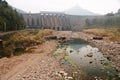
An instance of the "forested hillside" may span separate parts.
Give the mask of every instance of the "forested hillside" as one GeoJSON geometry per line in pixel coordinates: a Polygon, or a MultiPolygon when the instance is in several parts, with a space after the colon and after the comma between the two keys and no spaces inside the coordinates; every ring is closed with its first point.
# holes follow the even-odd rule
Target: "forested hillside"
{"type": "Polygon", "coordinates": [[[0,31],[10,31],[24,29],[25,24],[21,14],[17,13],[17,11],[15,10],[10,6],[9,5],[5,0],[0,0],[0,31]]]}

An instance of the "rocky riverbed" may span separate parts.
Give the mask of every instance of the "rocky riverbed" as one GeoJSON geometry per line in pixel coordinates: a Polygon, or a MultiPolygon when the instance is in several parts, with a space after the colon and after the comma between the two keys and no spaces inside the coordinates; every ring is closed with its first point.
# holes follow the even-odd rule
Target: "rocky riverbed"
{"type": "Polygon", "coordinates": [[[74,35],[71,37],[75,37],[83,39],[91,43],[91,45],[96,47],[100,49],[99,50],[103,52],[104,57],[105,57],[113,63],[113,67],[116,68],[117,71],[120,72],[120,61],[119,63],[120,59],[120,43],[116,41],[117,42],[110,41],[108,37],[103,37],[103,40],[94,40],[93,38],[95,35],[85,33],[81,32],[77,32],[72,34],[74,35]]]}

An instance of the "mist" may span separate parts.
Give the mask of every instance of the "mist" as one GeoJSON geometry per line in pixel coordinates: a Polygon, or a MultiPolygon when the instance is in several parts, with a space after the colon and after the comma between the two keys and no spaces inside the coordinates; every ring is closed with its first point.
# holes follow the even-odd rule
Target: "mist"
{"type": "Polygon", "coordinates": [[[41,11],[59,11],[57,12],[65,11],[67,9],[74,7],[75,5],[79,5],[82,8],[90,11],[96,13],[101,14],[105,14],[111,12],[115,12],[113,13],[117,12],[117,11],[120,7],[120,1],[118,0],[79,0],[73,1],[75,0],[68,0],[70,1],[66,0],[43,0],[45,1],[41,0],[17,0],[19,1],[13,0],[7,0],[8,3],[14,7],[18,8],[19,9],[23,10],[27,12],[38,13],[41,11]]]}

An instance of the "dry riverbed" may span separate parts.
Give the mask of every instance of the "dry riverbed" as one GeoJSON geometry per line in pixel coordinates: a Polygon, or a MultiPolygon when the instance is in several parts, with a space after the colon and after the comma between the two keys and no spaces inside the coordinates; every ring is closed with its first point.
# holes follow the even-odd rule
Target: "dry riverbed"
{"type": "MultiPolygon", "coordinates": [[[[64,72],[64,66],[60,65],[62,64],[60,60],[64,57],[64,54],[61,54],[57,56],[54,56],[50,53],[52,53],[56,50],[57,42],[57,41],[52,40],[54,41],[47,41],[41,45],[35,46],[34,47],[34,51],[31,53],[24,54],[19,56],[15,56],[10,58],[4,58],[0,59],[0,80],[64,80],[68,74],[64,72]],[[64,79],[63,77],[64,75],[64,79]]],[[[68,38],[66,39],[75,38],[80,38],[88,41],[93,45],[98,48],[103,52],[105,57],[106,57],[113,62],[114,65],[112,66],[115,67],[120,73],[120,44],[117,42],[112,42],[106,37],[105,36],[103,40],[94,40],[92,39],[94,35],[81,32],[61,31],[63,32],[56,32],[53,34],[58,36],[58,37],[62,36],[66,36],[68,38]]],[[[69,76],[68,75],[67,80],[71,79],[73,78],[69,76]]]]}

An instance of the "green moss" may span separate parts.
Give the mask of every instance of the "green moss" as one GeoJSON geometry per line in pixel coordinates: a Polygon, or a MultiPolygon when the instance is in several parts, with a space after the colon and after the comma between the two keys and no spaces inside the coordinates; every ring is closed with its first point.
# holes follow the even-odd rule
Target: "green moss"
{"type": "Polygon", "coordinates": [[[72,58],[71,60],[69,56],[65,56],[64,58],[65,62],[66,60],[71,66],[76,67],[78,66],[73,62],[72,58]]]}
{"type": "Polygon", "coordinates": [[[53,56],[56,56],[60,54],[65,52],[64,46],[63,48],[58,48],[54,53],[53,51],[53,56]]]}

